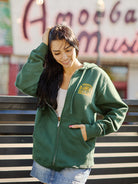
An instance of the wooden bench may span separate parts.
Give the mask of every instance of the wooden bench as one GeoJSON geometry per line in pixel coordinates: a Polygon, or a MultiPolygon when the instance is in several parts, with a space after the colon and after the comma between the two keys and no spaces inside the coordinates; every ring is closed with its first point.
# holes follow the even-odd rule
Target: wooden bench
{"type": "MultiPolygon", "coordinates": [[[[11,184],[17,183],[22,184],[35,184],[40,183],[34,178],[30,177],[29,173],[31,169],[32,163],[32,134],[34,126],[34,119],[36,111],[36,99],[31,97],[19,97],[1,96],[0,99],[0,183],[11,184]]],[[[95,165],[90,174],[87,184],[138,184],[138,100],[125,100],[129,107],[129,111],[127,116],[123,125],[117,133],[113,133],[104,137],[97,138],[96,148],[95,153],[95,165]]]]}

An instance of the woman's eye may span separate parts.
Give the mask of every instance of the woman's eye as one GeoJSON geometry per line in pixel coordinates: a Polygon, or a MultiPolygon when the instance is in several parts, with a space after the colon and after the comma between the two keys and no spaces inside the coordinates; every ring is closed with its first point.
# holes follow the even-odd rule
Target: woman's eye
{"type": "Polygon", "coordinates": [[[69,52],[73,49],[69,49],[67,50],[65,51],[68,52],[69,52]]]}
{"type": "Polygon", "coordinates": [[[55,55],[59,55],[61,53],[55,53],[55,55]]]}

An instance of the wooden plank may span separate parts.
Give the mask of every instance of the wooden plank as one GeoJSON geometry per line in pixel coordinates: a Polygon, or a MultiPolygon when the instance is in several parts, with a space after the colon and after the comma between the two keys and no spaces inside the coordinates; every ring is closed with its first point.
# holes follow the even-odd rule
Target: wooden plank
{"type": "Polygon", "coordinates": [[[131,125],[122,125],[118,131],[119,132],[138,132],[138,125],[133,124],[131,125]]]}
{"type": "Polygon", "coordinates": [[[37,106],[37,99],[32,97],[26,96],[0,96],[0,110],[36,110],[37,106]]]}
{"type": "Polygon", "coordinates": [[[0,121],[34,121],[35,119],[35,115],[33,114],[0,114],[0,121]]]}
{"type": "Polygon", "coordinates": [[[137,162],[134,163],[116,163],[108,164],[110,163],[104,164],[95,164],[93,167],[93,169],[98,169],[111,168],[133,168],[137,167],[137,169],[138,169],[137,165],[138,167],[137,162]]]}
{"type": "Polygon", "coordinates": [[[21,148],[32,148],[33,147],[33,143],[7,143],[9,144],[5,143],[7,144],[0,144],[0,149],[7,148],[18,148],[16,149],[21,148]]]}
{"type": "MultiPolygon", "coordinates": [[[[138,142],[132,142],[128,141],[130,142],[117,142],[119,143],[113,142],[100,143],[102,142],[99,143],[96,143],[96,147],[130,147],[128,148],[133,147],[138,147],[138,142]]],[[[4,145],[2,144],[0,144],[0,145],[4,145]]]]}
{"type": "Polygon", "coordinates": [[[15,124],[13,125],[18,124],[24,125],[27,124],[34,124],[36,122],[34,121],[14,121],[10,120],[12,121],[0,121],[0,126],[2,124],[6,125],[7,124],[12,124],[10,125],[15,124]]]}
{"type": "Polygon", "coordinates": [[[18,159],[14,160],[6,160],[2,159],[4,160],[0,160],[0,167],[9,167],[13,166],[11,167],[22,166],[32,166],[33,160],[31,159],[26,159],[22,160],[18,159]]]}
{"type": "Polygon", "coordinates": [[[5,124],[7,125],[0,124],[0,134],[3,135],[32,135],[34,127],[35,126],[31,124],[31,125],[26,124],[28,125],[19,125],[5,124]]]}
{"type": "Polygon", "coordinates": [[[128,115],[127,115],[124,121],[127,122],[131,123],[136,122],[138,122],[138,116],[130,115],[132,116],[128,115]]]}
{"type": "Polygon", "coordinates": [[[37,109],[37,105],[33,103],[19,103],[19,104],[14,102],[12,103],[8,102],[10,103],[0,103],[0,110],[36,110],[37,109]]]}
{"type": "Polygon", "coordinates": [[[129,106],[129,110],[128,114],[134,114],[129,112],[138,112],[138,105],[135,106],[134,104],[133,106],[129,106]]]}
{"type": "Polygon", "coordinates": [[[3,143],[32,143],[33,142],[32,135],[24,136],[19,136],[21,135],[17,136],[14,136],[10,135],[12,136],[8,135],[9,136],[2,135],[4,136],[0,136],[0,144],[3,143]]]}
{"type": "Polygon", "coordinates": [[[23,103],[28,104],[32,103],[33,104],[37,103],[37,98],[36,98],[29,96],[0,96],[0,103],[7,103],[22,104],[23,103]]]}
{"type": "Polygon", "coordinates": [[[21,178],[30,177],[30,170],[28,171],[10,171],[6,170],[8,171],[0,171],[0,178],[21,178]]]}
{"type": "MultiPolygon", "coordinates": [[[[0,180],[0,183],[2,183],[2,184],[43,184],[41,182],[35,181],[35,179],[32,180],[31,181],[25,178],[17,178],[17,179],[10,178],[10,179],[2,179],[0,180]],[[32,182],[31,182],[32,181],[32,182]]],[[[30,179],[30,178],[29,178],[30,179]]]]}
{"type": "Polygon", "coordinates": [[[12,167],[0,167],[0,172],[3,171],[1,172],[8,171],[10,172],[11,171],[31,171],[32,167],[33,166],[28,166],[24,167],[24,166],[15,167],[11,166],[12,167]]]}
{"type": "Polygon", "coordinates": [[[0,161],[3,160],[28,160],[32,159],[32,154],[26,154],[28,155],[22,154],[18,155],[0,155],[0,161]]]}
{"type": "Polygon", "coordinates": [[[103,143],[109,142],[113,142],[111,143],[116,142],[116,143],[123,142],[137,142],[138,140],[138,136],[131,136],[127,135],[129,136],[108,136],[98,137],[96,141],[97,142],[105,142],[103,143]]]}
{"type": "Polygon", "coordinates": [[[107,175],[114,174],[123,174],[134,173],[138,173],[138,167],[134,167],[130,168],[131,167],[126,168],[122,167],[123,168],[99,168],[95,169],[95,167],[92,172],[94,176],[95,175],[104,175],[109,174],[107,175]]]}
{"type": "Polygon", "coordinates": [[[125,162],[129,163],[138,162],[138,156],[129,156],[131,157],[127,156],[129,157],[125,157],[121,156],[123,157],[95,157],[94,161],[95,159],[95,164],[103,164],[107,163],[111,164],[116,163],[127,163],[125,162]]]}
{"type": "Polygon", "coordinates": [[[122,157],[123,155],[123,153],[138,152],[138,147],[96,147],[95,149],[95,153],[122,153],[122,157]]]}
{"type": "Polygon", "coordinates": [[[10,155],[8,154],[13,155],[17,155],[28,154],[32,154],[32,148],[4,148],[0,149],[0,155],[10,155]]]}
{"type": "Polygon", "coordinates": [[[98,177],[96,178],[95,176],[91,175],[86,183],[87,184],[137,184],[138,182],[138,173],[136,174],[132,174],[118,175],[114,174],[116,175],[109,175],[109,177],[106,175],[101,175],[103,176],[97,175],[98,177]]]}
{"type": "Polygon", "coordinates": [[[113,158],[114,157],[137,157],[138,159],[138,152],[130,152],[120,153],[122,152],[118,153],[120,152],[116,153],[113,152],[111,153],[106,152],[108,153],[99,152],[101,153],[95,153],[94,157],[96,158],[99,157],[105,157],[103,158],[109,157],[113,158]]]}
{"type": "Polygon", "coordinates": [[[5,184],[11,184],[9,183],[14,184],[16,183],[17,184],[19,183],[20,184],[35,184],[33,183],[37,184],[41,184],[42,183],[38,182],[38,180],[34,178],[30,177],[27,178],[27,177],[23,178],[12,178],[4,179],[0,179],[0,183],[5,184]]]}
{"type": "Polygon", "coordinates": [[[123,99],[124,102],[129,106],[138,106],[138,100],[134,99],[132,100],[127,99],[123,99]]]}

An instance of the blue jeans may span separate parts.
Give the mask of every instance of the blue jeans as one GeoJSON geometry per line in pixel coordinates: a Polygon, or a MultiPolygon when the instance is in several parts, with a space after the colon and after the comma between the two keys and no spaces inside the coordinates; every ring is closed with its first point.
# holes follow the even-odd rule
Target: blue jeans
{"type": "Polygon", "coordinates": [[[66,168],[62,170],[59,172],[46,168],[40,165],[34,161],[33,164],[32,170],[30,174],[32,176],[38,179],[40,182],[50,184],[81,184],[85,184],[90,173],[91,169],[82,169],[70,168],[66,168]]]}

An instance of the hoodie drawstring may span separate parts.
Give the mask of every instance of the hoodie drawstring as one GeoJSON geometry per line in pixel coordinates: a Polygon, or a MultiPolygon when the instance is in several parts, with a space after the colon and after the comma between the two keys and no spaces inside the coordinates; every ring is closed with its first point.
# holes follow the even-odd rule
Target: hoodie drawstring
{"type": "Polygon", "coordinates": [[[72,110],[73,100],[74,95],[77,89],[85,74],[87,68],[84,69],[82,74],[76,87],[72,95],[71,100],[69,113],[72,114],[72,110]]]}

